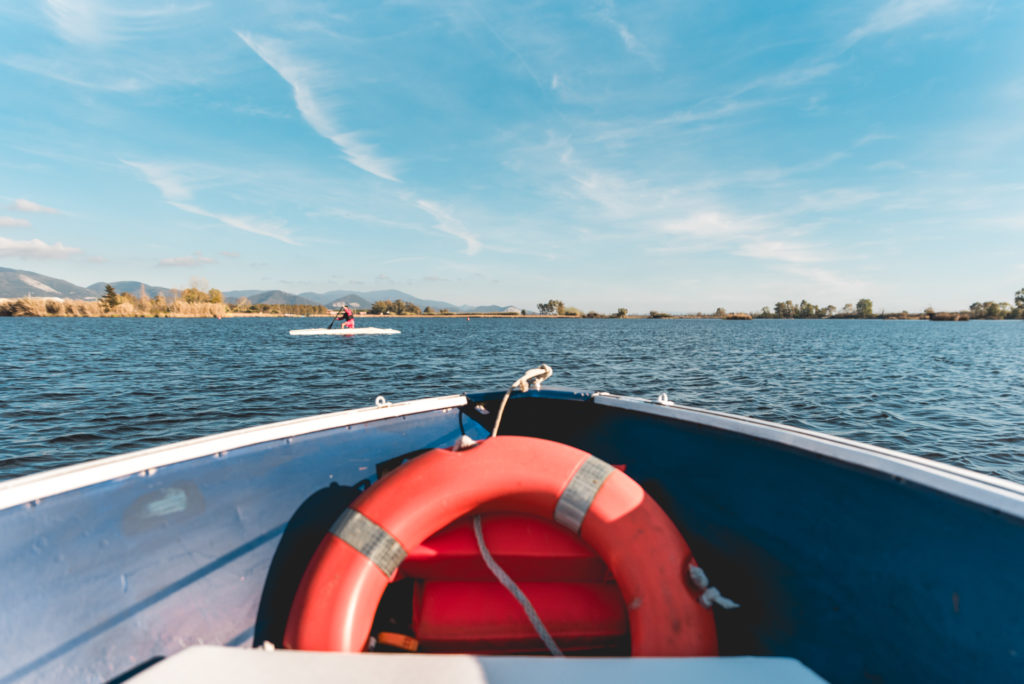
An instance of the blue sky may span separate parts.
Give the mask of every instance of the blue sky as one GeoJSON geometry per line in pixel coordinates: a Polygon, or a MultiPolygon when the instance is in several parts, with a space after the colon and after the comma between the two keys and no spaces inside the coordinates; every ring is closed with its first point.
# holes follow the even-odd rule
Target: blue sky
{"type": "Polygon", "coordinates": [[[964,0],[875,0],[859,2],[371,2],[29,1],[0,5],[0,263],[81,283],[130,279],[179,288],[199,279],[217,288],[304,291],[394,289],[457,303],[530,306],[553,297],[586,310],[672,311],[753,310],[786,298],[840,306],[866,296],[887,311],[962,308],[977,300],[1011,301],[1024,273],[1024,2],[964,0]]]}

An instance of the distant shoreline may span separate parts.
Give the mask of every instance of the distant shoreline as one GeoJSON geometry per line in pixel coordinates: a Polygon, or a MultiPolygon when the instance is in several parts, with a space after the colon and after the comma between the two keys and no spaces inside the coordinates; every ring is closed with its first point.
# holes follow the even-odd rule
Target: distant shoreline
{"type": "MultiPolygon", "coordinates": [[[[179,299],[168,302],[160,298],[140,300],[129,295],[112,293],[108,299],[99,301],[64,300],[56,298],[38,298],[0,299],[0,317],[133,318],[315,318],[330,321],[336,314],[322,306],[313,307],[304,305],[269,304],[249,305],[249,310],[238,310],[235,305],[220,300],[210,301],[179,299]]],[[[930,310],[918,313],[903,312],[874,314],[869,310],[856,313],[847,311],[828,313],[816,306],[812,316],[788,311],[771,313],[766,306],[761,313],[728,312],[721,308],[713,313],[675,314],[653,311],[646,314],[630,314],[623,308],[616,313],[602,314],[592,311],[584,314],[578,310],[547,313],[493,312],[410,311],[399,313],[382,313],[356,312],[359,319],[443,318],[580,319],[627,319],[636,320],[669,319],[746,321],[760,319],[783,320],[824,320],[845,319],[868,320],[919,320],[965,322],[972,319],[995,320],[1024,318],[1024,307],[996,312],[1003,315],[984,315],[983,305],[972,305],[972,311],[937,312],[930,310]]]]}

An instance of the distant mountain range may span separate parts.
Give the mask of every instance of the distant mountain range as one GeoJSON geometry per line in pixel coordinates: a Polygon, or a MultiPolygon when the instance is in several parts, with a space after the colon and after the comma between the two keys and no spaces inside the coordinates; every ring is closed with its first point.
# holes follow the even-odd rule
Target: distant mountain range
{"type": "MultiPolygon", "coordinates": [[[[454,312],[478,312],[485,313],[500,312],[512,307],[494,305],[480,306],[456,305],[443,301],[422,299],[401,291],[394,289],[363,292],[348,290],[335,290],[325,293],[305,292],[297,295],[279,290],[236,290],[223,292],[225,299],[231,303],[245,296],[252,304],[292,304],[323,305],[329,308],[340,308],[342,301],[357,309],[369,309],[375,301],[400,299],[424,308],[429,306],[436,310],[447,309],[454,312]]],[[[84,288],[64,280],[28,271],[0,267],[0,298],[43,297],[83,300],[94,300],[104,296],[107,282],[98,282],[84,288]]],[[[161,294],[168,298],[181,290],[151,285],[137,281],[110,281],[110,285],[119,293],[129,293],[139,297],[144,287],[147,296],[155,297],[161,294]]]]}

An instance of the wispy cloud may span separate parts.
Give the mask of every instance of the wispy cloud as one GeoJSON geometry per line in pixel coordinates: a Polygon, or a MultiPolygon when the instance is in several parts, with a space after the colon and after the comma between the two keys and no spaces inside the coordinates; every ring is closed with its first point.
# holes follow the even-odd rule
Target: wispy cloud
{"type": "Polygon", "coordinates": [[[290,236],[290,231],[286,230],[283,221],[276,221],[272,222],[248,217],[238,217],[211,212],[197,206],[173,201],[168,201],[171,205],[183,211],[218,221],[230,227],[266,237],[272,238],[291,245],[298,245],[290,236]]]}
{"type": "Polygon", "coordinates": [[[27,227],[31,226],[31,222],[25,219],[23,219],[5,216],[0,216],[0,227],[27,227]]]}
{"type": "Polygon", "coordinates": [[[863,136],[854,143],[854,147],[860,147],[878,141],[895,139],[897,136],[886,134],[871,133],[863,136]]]}
{"type": "Polygon", "coordinates": [[[734,252],[738,255],[761,259],[794,263],[815,263],[830,260],[830,256],[822,252],[818,248],[805,244],[780,240],[764,239],[766,240],[756,240],[743,244],[734,252]]]}
{"type": "Polygon", "coordinates": [[[653,54],[635,35],[624,22],[620,21],[616,15],[614,3],[609,0],[596,12],[597,19],[612,28],[618,35],[627,51],[636,55],[647,61],[653,66],[657,66],[656,59],[653,54]]]}
{"type": "Polygon", "coordinates": [[[815,266],[806,266],[794,264],[784,267],[788,272],[820,288],[815,297],[824,297],[850,301],[862,297],[869,283],[859,279],[853,279],[837,271],[815,266]]]}
{"type": "Polygon", "coordinates": [[[207,264],[216,263],[214,259],[202,255],[202,253],[197,251],[191,255],[178,257],[172,257],[161,259],[157,264],[162,267],[192,267],[207,264]]]}
{"type": "Polygon", "coordinates": [[[45,11],[58,35],[68,42],[79,44],[96,44],[124,40],[131,36],[162,29],[166,21],[170,18],[199,11],[205,7],[205,3],[186,5],[172,3],[142,8],[127,3],[122,6],[100,0],[45,0],[45,11]]]}
{"type": "Polygon", "coordinates": [[[374,146],[363,142],[357,133],[339,131],[329,117],[316,92],[318,77],[317,69],[304,64],[294,58],[287,50],[281,41],[259,37],[243,32],[236,32],[240,39],[283,79],[291,86],[296,106],[303,118],[317,133],[337,146],[351,164],[381,178],[392,181],[398,180],[394,174],[392,161],[377,156],[374,146]]]}
{"type": "Polygon", "coordinates": [[[277,240],[293,245],[297,245],[286,228],[284,221],[271,221],[249,217],[241,217],[212,212],[193,204],[180,201],[190,199],[194,194],[186,174],[178,166],[165,164],[122,161],[123,163],[140,171],[149,183],[158,189],[168,204],[186,212],[216,220],[230,227],[277,240]]]}
{"type": "Polygon", "coordinates": [[[121,93],[129,93],[143,90],[150,84],[148,80],[134,76],[127,77],[120,74],[114,75],[100,74],[95,66],[84,68],[78,64],[69,64],[67,60],[18,55],[0,59],[0,63],[15,69],[78,87],[98,91],[121,93]]]}
{"type": "Polygon", "coordinates": [[[890,0],[870,14],[866,21],[848,34],[846,41],[847,46],[852,45],[867,37],[878,34],[886,33],[903,28],[931,16],[956,9],[961,4],[959,0],[890,0]]]}
{"type": "Polygon", "coordinates": [[[63,212],[57,209],[39,204],[35,202],[25,199],[16,199],[10,206],[11,209],[18,211],[30,213],[57,214],[63,214],[63,212]]]}
{"type": "Polygon", "coordinates": [[[703,210],[681,218],[673,218],[660,222],[659,227],[662,232],[676,235],[703,238],[727,238],[752,234],[763,231],[765,227],[762,222],[755,218],[731,215],[717,210],[703,210]]]}
{"type": "Polygon", "coordinates": [[[46,13],[53,23],[59,35],[70,42],[79,43],[97,43],[104,39],[108,33],[99,7],[96,3],[85,0],[47,0],[45,4],[46,13]]]}
{"type": "Polygon", "coordinates": [[[444,233],[457,237],[466,243],[466,254],[473,255],[480,251],[482,246],[479,240],[467,230],[459,220],[452,216],[449,212],[433,202],[421,199],[416,201],[416,205],[421,209],[435,218],[437,222],[435,228],[444,233]]]}
{"type": "Polygon", "coordinates": [[[66,247],[61,243],[48,244],[38,239],[24,241],[18,241],[6,238],[0,236],[0,256],[9,257],[60,259],[82,252],[77,248],[66,247]]]}
{"type": "Polygon", "coordinates": [[[807,66],[793,67],[781,72],[753,80],[734,92],[734,96],[753,90],[761,88],[772,88],[779,89],[794,88],[822,78],[836,71],[840,65],[835,62],[824,62],[807,66]]]}
{"type": "Polygon", "coordinates": [[[834,188],[820,192],[802,195],[793,208],[794,213],[815,212],[830,212],[843,210],[882,198],[883,194],[875,190],[858,188],[834,188]]]}
{"type": "Polygon", "coordinates": [[[167,200],[182,200],[191,199],[193,193],[186,183],[177,167],[161,164],[137,162],[122,160],[123,163],[143,173],[149,183],[155,186],[167,200]]]}

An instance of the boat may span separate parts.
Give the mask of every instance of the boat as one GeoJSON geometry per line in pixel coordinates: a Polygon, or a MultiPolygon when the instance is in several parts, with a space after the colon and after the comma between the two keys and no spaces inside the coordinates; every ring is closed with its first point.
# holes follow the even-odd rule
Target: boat
{"type": "Polygon", "coordinates": [[[339,335],[343,336],[362,335],[393,335],[400,334],[401,331],[395,329],[370,327],[362,327],[360,328],[338,328],[330,329],[326,328],[296,329],[290,330],[289,334],[295,336],[322,335],[339,335]]]}
{"type": "Polygon", "coordinates": [[[69,466],[0,483],[0,631],[0,681],[396,681],[436,682],[779,681],[1019,681],[1024,663],[1024,486],[940,462],[789,426],[675,404],[666,396],[648,399],[542,385],[552,371],[546,365],[528,372],[510,387],[392,403],[379,396],[374,406],[253,427],[69,466]]]}

